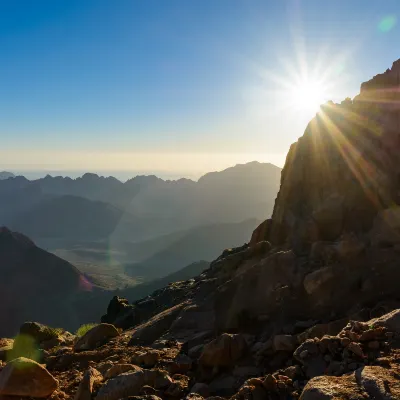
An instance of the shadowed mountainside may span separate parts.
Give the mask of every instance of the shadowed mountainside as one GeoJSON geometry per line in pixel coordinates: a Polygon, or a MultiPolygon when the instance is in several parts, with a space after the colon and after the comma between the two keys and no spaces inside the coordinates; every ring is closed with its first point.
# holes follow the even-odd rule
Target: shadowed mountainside
{"type": "Polygon", "coordinates": [[[6,228],[0,228],[0,289],[1,296],[0,309],[0,335],[12,335],[16,333],[21,323],[26,320],[36,320],[55,326],[68,326],[72,329],[82,323],[77,316],[74,304],[76,298],[86,291],[93,289],[91,283],[71,264],[39,248],[29,239],[24,235],[11,231],[6,228]]]}
{"type": "Polygon", "coordinates": [[[181,237],[168,246],[162,249],[141,262],[126,266],[126,272],[133,276],[144,277],[146,280],[151,279],[156,279],[179,270],[192,263],[198,260],[214,260],[226,247],[237,247],[247,240],[251,233],[260,222],[255,219],[251,219],[240,223],[230,224],[219,224],[209,225],[192,229],[188,231],[181,237]]]}

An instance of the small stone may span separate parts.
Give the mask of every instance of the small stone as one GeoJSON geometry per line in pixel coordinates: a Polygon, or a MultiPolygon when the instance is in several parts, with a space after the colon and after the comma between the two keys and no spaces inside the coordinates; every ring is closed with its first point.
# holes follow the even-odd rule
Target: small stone
{"type": "Polygon", "coordinates": [[[351,352],[360,357],[363,358],[364,356],[363,352],[359,344],[354,342],[353,342],[348,345],[348,348],[351,352]]]}
{"type": "Polygon", "coordinates": [[[284,390],[288,389],[287,388],[287,386],[285,382],[279,381],[278,381],[277,385],[279,389],[284,390]]]}
{"type": "Polygon", "coordinates": [[[131,364],[116,364],[107,370],[104,375],[106,379],[111,379],[123,373],[129,372],[130,371],[134,372],[143,370],[141,368],[135,365],[131,364]]]}
{"type": "Polygon", "coordinates": [[[263,383],[264,388],[268,390],[275,391],[277,388],[277,381],[274,376],[273,376],[270,374],[268,374],[264,380],[263,383]]]}

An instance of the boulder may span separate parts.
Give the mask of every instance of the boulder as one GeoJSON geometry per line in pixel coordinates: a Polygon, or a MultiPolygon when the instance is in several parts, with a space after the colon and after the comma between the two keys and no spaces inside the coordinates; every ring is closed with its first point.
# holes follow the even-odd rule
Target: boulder
{"type": "Polygon", "coordinates": [[[49,396],[58,388],[58,381],[41,365],[32,360],[23,357],[19,357],[9,362],[3,369],[0,374],[0,395],[23,396],[42,398],[49,396]]]}
{"type": "Polygon", "coordinates": [[[142,370],[141,368],[135,365],[131,364],[115,364],[108,368],[104,374],[105,379],[111,379],[123,373],[125,373],[131,371],[137,372],[142,370]]]}
{"type": "Polygon", "coordinates": [[[400,333],[400,309],[396,309],[398,310],[393,310],[393,311],[378,318],[372,320],[367,323],[375,327],[383,327],[392,332],[400,333]]]}
{"type": "Polygon", "coordinates": [[[297,339],[295,336],[287,335],[275,335],[273,339],[273,349],[276,351],[284,351],[291,352],[296,349],[297,339]]]}
{"type": "Polygon", "coordinates": [[[91,400],[93,392],[94,384],[102,382],[103,378],[102,374],[94,368],[90,367],[85,373],[76,393],[74,400],[91,400]]]}
{"type": "Polygon", "coordinates": [[[74,346],[74,351],[92,350],[104,344],[109,340],[119,335],[118,331],[112,324],[101,323],[91,329],[87,332],[80,338],[78,340],[74,346]]]}
{"type": "Polygon", "coordinates": [[[322,289],[321,287],[335,277],[335,272],[334,267],[328,266],[319,269],[308,274],[304,279],[304,287],[306,291],[309,295],[313,295],[322,289]]]}
{"type": "Polygon", "coordinates": [[[132,362],[135,364],[147,367],[152,367],[156,365],[159,360],[161,356],[160,352],[156,350],[147,350],[149,351],[144,351],[136,353],[132,359],[132,362]]]}
{"type": "Polygon", "coordinates": [[[101,317],[101,323],[110,323],[119,328],[127,329],[135,324],[134,316],[133,314],[134,310],[134,306],[129,304],[129,301],[126,299],[118,296],[114,296],[110,302],[107,308],[107,313],[101,317]]]}
{"type": "Polygon", "coordinates": [[[39,344],[39,343],[53,339],[55,336],[54,330],[53,330],[46,326],[36,322],[25,322],[20,328],[19,334],[23,335],[30,336],[39,344]]]}
{"type": "Polygon", "coordinates": [[[158,369],[153,369],[151,370],[143,370],[144,374],[144,378],[145,384],[155,388],[155,389],[159,390],[163,390],[169,387],[173,381],[166,371],[158,369]]]}
{"type": "Polygon", "coordinates": [[[300,400],[339,400],[364,399],[387,400],[400,398],[400,381],[398,378],[399,371],[395,371],[377,366],[366,366],[356,370],[355,372],[340,377],[324,376],[315,377],[308,382],[303,391],[300,400]]]}
{"type": "Polygon", "coordinates": [[[137,371],[133,372],[122,373],[114,378],[110,379],[100,388],[96,397],[96,400],[119,400],[125,397],[131,396],[135,396],[139,394],[140,390],[145,383],[143,371],[137,371]]]}
{"type": "Polygon", "coordinates": [[[243,356],[247,348],[247,344],[245,338],[239,334],[229,334],[225,333],[204,346],[203,351],[199,359],[199,363],[202,365],[211,367],[220,366],[233,366],[235,362],[243,356]]]}
{"type": "Polygon", "coordinates": [[[135,345],[139,344],[144,345],[150,345],[168,331],[172,324],[186,305],[185,303],[181,303],[160,313],[156,315],[146,322],[136,327],[133,332],[129,345],[135,345]]]}

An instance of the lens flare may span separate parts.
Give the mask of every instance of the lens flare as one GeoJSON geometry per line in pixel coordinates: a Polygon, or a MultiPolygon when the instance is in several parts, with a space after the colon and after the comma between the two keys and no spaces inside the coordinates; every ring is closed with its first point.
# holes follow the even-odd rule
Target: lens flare
{"type": "Polygon", "coordinates": [[[384,33],[391,31],[393,29],[397,22],[397,17],[394,15],[390,15],[385,17],[379,22],[378,27],[379,30],[384,33]]]}

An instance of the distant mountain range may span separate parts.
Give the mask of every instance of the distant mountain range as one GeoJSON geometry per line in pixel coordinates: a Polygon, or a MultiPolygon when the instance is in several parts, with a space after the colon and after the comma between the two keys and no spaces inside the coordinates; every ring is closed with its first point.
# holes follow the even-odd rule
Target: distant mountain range
{"type": "Polygon", "coordinates": [[[0,181],[0,223],[27,234],[36,240],[43,237],[92,239],[107,238],[111,235],[133,241],[139,241],[200,225],[239,222],[249,218],[264,219],[270,215],[279,185],[281,169],[270,164],[252,162],[205,175],[196,182],[186,179],[174,181],[165,181],[154,176],[138,176],[123,183],[112,177],[100,177],[94,174],[86,174],[76,179],[48,176],[31,182],[22,176],[0,181]]]}
{"type": "Polygon", "coordinates": [[[110,289],[161,278],[199,260],[212,260],[226,247],[240,245],[247,240],[258,222],[270,216],[279,186],[281,169],[271,164],[252,162],[235,166],[222,171],[205,174],[197,182],[187,179],[173,181],[161,179],[155,176],[137,176],[124,183],[113,177],[104,177],[88,173],[77,179],[47,176],[41,179],[29,180],[22,176],[0,180],[0,224],[26,235],[47,250],[63,258],[91,276],[98,285],[110,289]]]}

